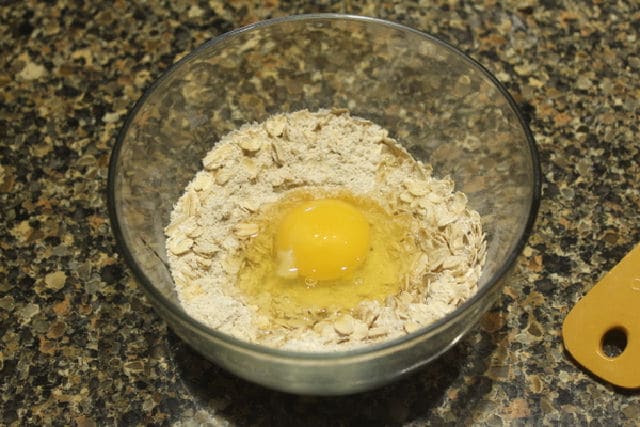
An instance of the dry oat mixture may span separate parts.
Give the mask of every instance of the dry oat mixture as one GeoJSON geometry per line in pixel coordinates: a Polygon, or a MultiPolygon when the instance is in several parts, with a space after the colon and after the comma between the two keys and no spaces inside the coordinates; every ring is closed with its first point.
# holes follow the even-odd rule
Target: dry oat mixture
{"type": "Polygon", "coordinates": [[[168,256],[179,299],[186,312],[208,326],[246,341],[292,350],[307,351],[325,351],[351,348],[390,339],[411,332],[444,316],[475,293],[485,255],[485,244],[479,214],[467,207],[466,195],[453,191],[454,184],[450,178],[438,179],[432,177],[430,166],[415,160],[381,127],[367,120],[352,116],[345,110],[322,110],[315,112],[304,111],[275,115],[260,124],[247,124],[223,137],[203,159],[204,170],[198,172],[174,207],[170,224],[165,228],[168,256]],[[385,301],[364,301],[348,313],[335,313],[302,322],[271,322],[235,288],[234,281],[242,265],[242,250],[259,229],[255,217],[263,206],[276,202],[286,193],[299,188],[341,189],[373,199],[392,213],[411,213],[413,220],[411,227],[418,251],[399,293],[388,297],[385,301]]]}

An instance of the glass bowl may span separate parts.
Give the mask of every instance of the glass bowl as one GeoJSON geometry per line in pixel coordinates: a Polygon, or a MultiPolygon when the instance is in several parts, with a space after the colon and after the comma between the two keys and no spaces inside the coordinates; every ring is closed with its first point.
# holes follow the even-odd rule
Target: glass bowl
{"type": "Polygon", "coordinates": [[[526,241],[536,214],[540,196],[539,162],[531,134],[509,93],[487,70],[455,48],[431,36],[388,21],[355,16],[324,14],[295,16],[259,22],[212,39],[175,64],[149,88],[130,113],[118,137],[110,162],[108,192],[111,224],[120,250],[154,307],[175,333],[208,359],[243,378],[282,391],[318,395],[338,395],[370,389],[405,376],[442,354],[467,332],[494,301],[526,241]],[[179,304],[166,258],[164,228],[169,222],[171,208],[201,165],[203,156],[221,136],[245,123],[262,121],[272,114],[306,109],[313,111],[323,108],[345,108],[388,129],[414,156],[432,165],[436,177],[452,176],[458,189],[466,192],[470,206],[482,214],[487,246],[487,257],[477,294],[439,321],[400,338],[352,350],[336,352],[296,352],[280,350],[244,342],[203,325],[186,314],[179,304]]]}

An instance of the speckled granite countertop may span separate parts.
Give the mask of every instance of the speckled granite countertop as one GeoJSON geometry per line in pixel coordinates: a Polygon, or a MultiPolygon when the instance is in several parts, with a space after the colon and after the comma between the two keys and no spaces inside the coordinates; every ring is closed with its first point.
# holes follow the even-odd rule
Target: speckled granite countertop
{"type": "Polygon", "coordinates": [[[381,2],[291,2],[268,1],[202,2],[74,2],[63,0],[1,2],[0,11],[0,402],[0,425],[352,425],[505,424],[528,425],[639,425],[640,394],[613,389],[577,368],[562,351],[560,322],[580,296],[640,240],[640,76],[640,7],[637,1],[519,1],[485,1],[381,2]],[[308,12],[343,12],[387,18],[442,37],[478,59],[506,84],[529,119],[540,150],[544,177],[544,198],[535,230],[499,303],[465,339],[446,356],[414,376],[370,393],[338,398],[299,397],[270,391],[236,378],[191,352],[165,325],[147,303],[123,261],[117,255],[108,223],[105,192],[108,161],[114,138],[129,108],[155,78],[178,58],[211,37],[259,19],[308,12]]]}

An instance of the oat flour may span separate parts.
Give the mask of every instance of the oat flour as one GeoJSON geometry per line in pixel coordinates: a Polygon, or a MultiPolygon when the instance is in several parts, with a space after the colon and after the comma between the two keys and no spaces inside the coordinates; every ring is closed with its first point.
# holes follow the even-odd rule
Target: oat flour
{"type": "Polygon", "coordinates": [[[297,351],[326,351],[351,348],[390,339],[416,330],[444,316],[475,293],[485,255],[485,244],[478,212],[468,208],[464,193],[453,191],[454,184],[450,178],[438,179],[432,177],[430,166],[415,160],[381,127],[367,120],[352,116],[345,110],[321,110],[315,113],[304,110],[292,113],[275,115],[262,123],[247,124],[223,137],[204,158],[202,171],[198,172],[176,204],[166,230],[168,256],[179,299],[185,311],[194,318],[212,328],[246,341],[297,351]],[[411,228],[419,251],[401,291],[383,301],[363,301],[351,313],[335,313],[308,325],[293,322],[273,324],[258,313],[257,307],[247,303],[233,284],[242,262],[242,247],[259,230],[253,219],[264,205],[276,202],[287,191],[302,187],[337,188],[370,197],[391,212],[410,213],[415,220],[411,228]]]}

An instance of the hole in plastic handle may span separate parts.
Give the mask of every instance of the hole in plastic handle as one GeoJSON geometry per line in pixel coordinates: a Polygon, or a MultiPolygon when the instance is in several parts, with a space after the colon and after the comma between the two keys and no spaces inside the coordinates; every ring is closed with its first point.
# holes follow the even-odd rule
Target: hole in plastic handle
{"type": "Polygon", "coordinates": [[[627,345],[627,331],[622,327],[613,327],[604,334],[601,345],[603,354],[609,358],[617,358],[623,353],[627,345]]]}

